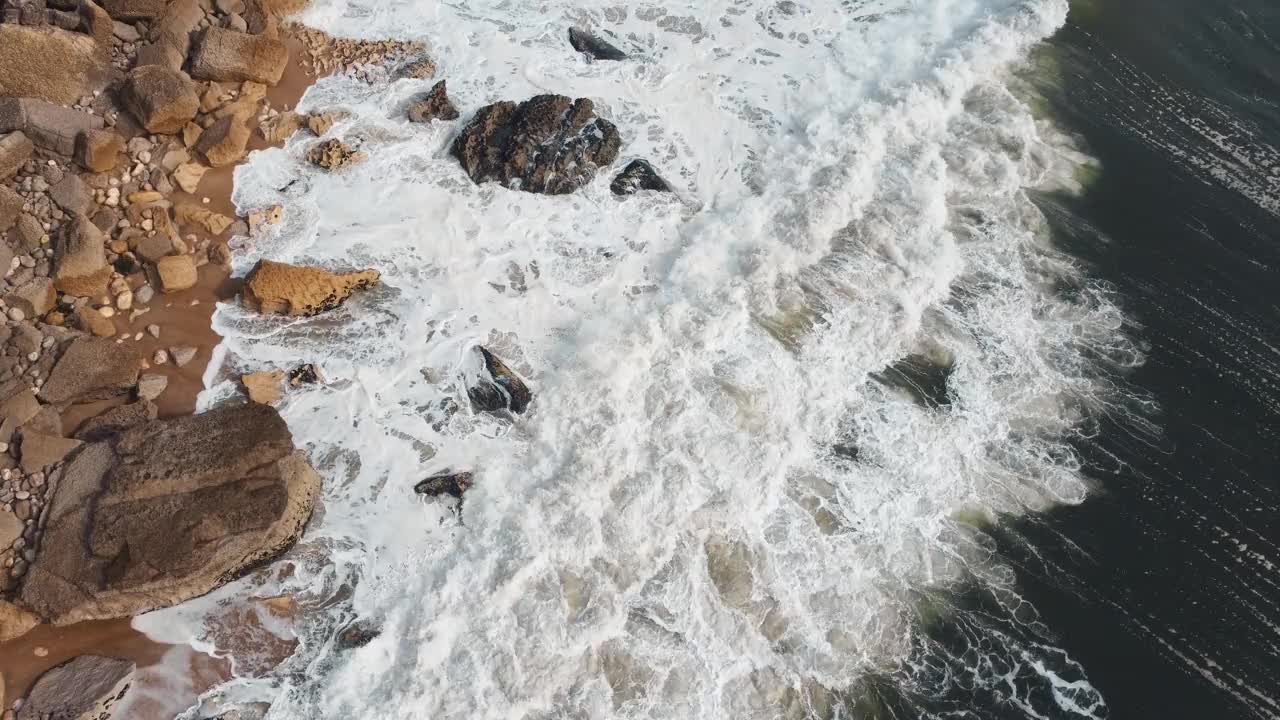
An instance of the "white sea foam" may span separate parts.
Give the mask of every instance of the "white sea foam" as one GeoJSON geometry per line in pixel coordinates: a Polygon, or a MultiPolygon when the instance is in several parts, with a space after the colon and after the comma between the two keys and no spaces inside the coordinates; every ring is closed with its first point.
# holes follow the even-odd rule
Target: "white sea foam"
{"type": "MultiPolygon", "coordinates": [[[[757,0],[580,7],[566,1],[317,0],[304,19],[333,33],[425,39],[464,116],[486,103],[548,92],[590,97],[624,135],[623,159],[646,157],[678,187],[675,196],[647,194],[619,201],[608,193],[609,171],[574,196],[545,197],[472,184],[447,152],[456,124],[408,125],[399,109],[426,83],[324,79],[307,94],[302,109],[344,109],[353,115],[330,131],[371,153],[368,163],[328,176],[303,163],[307,138],[258,154],[236,174],[240,208],[285,202],[287,222],[238,257],[240,273],[260,257],[382,269],[385,286],[318,320],[262,319],[226,304],[214,316],[231,367],[322,365],[330,386],[293,394],[281,410],[325,475],[324,511],[308,531],[294,575],[268,584],[304,598],[300,649],[271,682],[236,685],[231,695],[274,698],[271,718],[572,717],[831,717],[843,689],[905,660],[912,646],[911,591],[976,576],[998,588],[1009,583],[958,515],[992,518],[1081,500],[1087,489],[1066,439],[1106,398],[1086,359],[1124,349],[1118,312],[1048,245],[1041,217],[1022,191],[1055,171],[1055,155],[1002,79],[1007,67],[1065,20],[1064,0],[757,0]],[[457,370],[473,344],[485,343],[528,378],[537,398],[529,413],[513,422],[469,411],[457,370]],[[949,406],[931,409],[869,376],[913,352],[954,359],[949,406]],[[412,495],[414,481],[443,468],[476,470],[461,516],[412,495]],[[615,33],[635,61],[591,63],[567,47],[566,29],[575,22],[615,33]],[[334,624],[354,613],[381,624],[382,634],[365,647],[339,652],[330,647],[334,624]],[[1054,290],[1065,279],[1083,288],[1068,300],[1054,290]],[[856,445],[856,462],[831,450],[856,445]]],[[[195,626],[219,597],[138,621],[152,632],[195,626]]],[[[1095,713],[1087,681],[1061,681],[1047,671],[1064,712],[1095,713]]]]}

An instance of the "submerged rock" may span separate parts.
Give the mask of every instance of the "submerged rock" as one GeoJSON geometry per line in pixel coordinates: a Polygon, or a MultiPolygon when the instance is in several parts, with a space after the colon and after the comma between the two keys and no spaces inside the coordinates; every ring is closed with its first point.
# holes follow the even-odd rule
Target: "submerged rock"
{"type": "Polygon", "coordinates": [[[288,384],[292,387],[298,387],[303,385],[323,383],[324,378],[318,367],[311,363],[307,363],[290,370],[287,376],[288,380],[288,384]]]}
{"type": "Polygon", "coordinates": [[[949,358],[936,358],[923,354],[913,354],[896,362],[881,372],[872,374],[872,378],[886,385],[905,391],[920,405],[933,409],[950,405],[951,399],[948,390],[948,382],[954,366],[949,358]]]}
{"type": "Polygon", "coordinates": [[[468,395],[476,410],[487,412],[496,412],[504,410],[522,414],[532,400],[532,394],[523,380],[500,359],[485,348],[477,346],[473,355],[474,361],[478,367],[468,368],[467,389],[468,395]]]}
{"type": "Polygon", "coordinates": [[[319,268],[298,266],[263,260],[255,266],[246,279],[242,295],[248,304],[261,312],[305,316],[310,316],[336,308],[345,302],[353,292],[371,287],[379,281],[380,273],[375,270],[338,274],[319,268]]]}
{"type": "Polygon", "coordinates": [[[415,99],[409,107],[407,113],[410,121],[420,123],[429,122],[436,119],[449,121],[458,119],[460,115],[458,111],[447,95],[446,80],[440,80],[427,93],[415,99]]]}
{"type": "Polygon", "coordinates": [[[85,447],[55,473],[45,538],[20,592],[22,602],[55,625],[133,615],[200,596],[280,554],[297,539],[311,513],[319,488],[319,477],[295,447],[285,422],[268,406],[251,404],[221,407],[199,415],[147,422],[85,447]]]}
{"type": "Polygon", "coordinates": [[[124,659],[85,655],[70,660],[47,671],[39,678],[22,704],[17,716],[19,720],[42,718],[109,718],[113,716],[113,708],[124,698],[132,684],[135,668],[135,662],[124,659]]]}
{"type": "Polygon", "coordinates": [[[569,31],[569,39],[573,48],[598,60],[618,61],[627,59],[627,54],[621,50],[598,36],[587,31],[572,27],[569,31]]]}
{"type": "Polygon", "coordinates": [[[447,495],[461,500],[463,495],[473,482],[473,472],[460,472],[458,473],[444,473],[431,476],[417,483],[414,488],[415,492],[421,495],[436,497],[442,495],[447,495]]]}
{"type": "Polygon", "coordinates": [[[356,620],[339,631],[335,638],[335,644],[337,648],[346,650],[365,646],[381,634],[381,629],[369,621],[361,620],[356,620]]]}
{"type": "Polygon", "coordinates": [[[638,159],[628,164],[624,170],[614,179],[610,186],[611,190],[615,195],[624,196],[633,194],[640,190],[650,190],[660,192],[671,192],[671,187],[646,160],[638,159]]]}
{"type": "Polygon", "coordinates": [[[621,146],[621,138],[614,124],[595,115],[593,103],[587,99],[574,99],[559,95],[540,95],[518,104],[506,100],[480,109],[454,142],[451,151],[475,183],[494,181],[512,189],[548,194],[565,194],[573,192],[593,179],[597,168],[608,166],[616,160],[621,146]]]}

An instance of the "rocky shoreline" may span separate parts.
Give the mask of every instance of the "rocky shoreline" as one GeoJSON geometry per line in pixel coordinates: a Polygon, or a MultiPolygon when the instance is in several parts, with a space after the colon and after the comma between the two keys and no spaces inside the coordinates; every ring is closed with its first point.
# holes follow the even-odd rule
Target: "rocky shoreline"
{"type": "MultiPolygon", "coordinates": [[[[191,416],[216,339],[208,325],[215,301],[236,298],[257,312],[309,316],[331,310],[380,279],[375,269],[346,273],[261,261],[240,284],[229,279],[234,243],[280,221],[285,207],[257,208],[238,217],[230,204],[231,170],[251,151],[309,133],[306,160],[330,173],[362,161],[370,151],[329,135],[340,114],[300,114],[292,109],[314,73],[342,72],[366,79],[434,79],[436,64],[414,43],[341,40],[281,21],[302,4],[296,0],[55,0],[0,0],[0,245],[0,313],[0,677],[0,718],[110,716],[112,705],[127,693],[143,651],[122,660],[92,631],[78,648],[73,640],[52,659],[38,640],[69,624],[121,619],[200,596],[280,555],[300,537],[319,495],[320,482],[273,407],[289,388],[323,378],[313,366],[243,375],[244,400],[191,416]],[[94,678],[72,692],[71,676],[94,678]]],[[[584,98],[545,95],[472,109],[450,151],[475,183],[495,182],[513,190],[555,195],[575,192],[620,158],[623,135],[584,98]]],[[[527,384],[491,351],[478,346],[460,376],[473,411],[519,415],[534,401],[527,384]]],[[[408,122],[454,122],[462,116],[441,79],[409,103],[408,122]]],[[[614,195],[674,191],[646,160],[635,158],[610,183],[614,195]]],[[[418,494],[461,498],[477,471],[448,471],[415,484],[418,494]]],[[[565,45],[598,61],[623,61],[628,56],[612,44],[575,27],[565,45]]]]}

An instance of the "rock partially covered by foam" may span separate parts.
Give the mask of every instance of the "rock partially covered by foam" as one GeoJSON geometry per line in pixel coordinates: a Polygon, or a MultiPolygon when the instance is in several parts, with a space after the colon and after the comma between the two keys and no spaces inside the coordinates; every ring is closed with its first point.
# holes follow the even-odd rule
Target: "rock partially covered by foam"
{"type": "Polygon", "coordinates": [[[532,400],[532,394],[521,377],[508,367],[501,359],[485,348],[477,346],[473,351],[464,370],[468,395],[475,408],[480,411],[495,412],[506,410],[517,413],[523,413],[532,400]]]}
{"type": "Polygon", "coordinates": [[[337,170],[363,161],[366,157],[366,153],[358,151],[336,138],[331,138],[317,144],[308,151],[307,157],[310,162],[326,170],[337,170]]]}
{"type": "Polygon", "coordinates": [[[573,48],[598,60],[620,61],[627,59],[627,54],[602,38],[587,31],[572,27],[569,31],[569,39],[573,48]]]}
{"type": "Polygon", "coordinates": [[[333,309],[341,305],[356,291],[369,288],[380,280],[380,273],[372,269],[348,273],[334,273],[320,268],[299,266],[263,260],[255,266],[246,279],[243,296],[247,304],[261,312],[299,316],[310,316],[333,309]]]}
{"type": "Polygon", "coordinates": [[[473,482],[473,474],[469,472],[447,472],[429,477],[417,483],[414,488],[415,492],[422,495],[433,497],[445,495],[460,499],[473,482]]]}
{"type": "Polygon", "coordinates": [[[311,513],[321,484],[318,476],[294,446],[289,430],[276,411],[266,405],[225,406],[200,415],[142,423],[103,441],[87,445],[55,473],[45,539],[20,593],[21,601],[49,621],[60,625],[86,620],[128,616],[198,597],[275,557],[294,543],[311,513]]]}
{"type": "Polygon", "coordinates": [[[126,659],[82,655],[46,671],[31,689],[19,712],[18,718],[105,718],[112,717],[115,706],[123,700],[132,684],[136,663],[126,659]]]}
{"type": "Polygon", "coordinates": [[[641,190],[650,190],[658,192],[671,192],[670,186],[657,172],[648,161],[637,159],[628,164],[624,170],[614,179],[610,186],[612,192],[616,195],[622,196],[631,195],[641,190]]]}
{"type": "Polygon", "coordinates": [[[509,188],[543,194],[568,194],[587,184],[594,178],[597,168],[608,166],[616,160],[621,147],[621,138],[613,123],[596,116],[593,103],[588,99],[574,99],[559,95],[540,95],[518,104],[508,101],[499,102],[480,109],[454,142],[451,151],[475,183],[495,181],[509,188]]]}
{"type": "Polygon", "coordinates": [[[444,120],[457,120],[461,115],[447,95],[446,80],[440,80],[426,93],[412,102],[407,111],[410,122],[423,123],[437,119],[444,120]]]}

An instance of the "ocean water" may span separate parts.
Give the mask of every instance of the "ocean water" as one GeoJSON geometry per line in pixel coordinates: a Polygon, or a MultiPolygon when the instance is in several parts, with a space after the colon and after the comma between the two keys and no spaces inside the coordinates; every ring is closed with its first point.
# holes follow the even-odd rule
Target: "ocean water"
{"type": "Polygon", "coordinates": [[[1066,532],[1032,543],[1026,528],[1100,494],[1099,433],[1116,428],[1151,448],[1166,445],[1155,394],[1132,380],[1150,354],[1116,280],[1064,248],[1063,229],[1088,223],[1072,206],[1108,166],[1054,113],[1054,57],[1030,53],[1067,23],[1065,0],[834,0],[618,4],[316,0],[303,21],[338,34],[425,40],[464,117],[487,103],[551,92],[590,98],[624,135],[623,159],[574,196],[546,197],[473,184],[447,152],[457,124],[409,125],[401,109],[430,83],[326,78],[309,91],[300,109],[350,112],[330,133],[370,153],[365,164],[331,175],[305,164],[306,137],[258,154],[237,171],[235,200],[242,210],[284,203],[285,222],[239,249],[237,273],[263,258],[383,271],[383,285],[322,318],[262,319],[227,303],[213,319],[224,343],[206,378],[205,405],[230,395],[235,372],[316,362],[330,382],[291,394],[280,410],[326,480],[322,507],[284,571],[260,573],[202,600],[137,621],[148,633],[234,654],[241,678],[208,694],[189,717],[208,717],[238,702],[271,701],[270,718],[648,718],[1113,717],[1107,696],[1079,655],[1093,653],[1042,615],[1028,555],[1080,546],[1066,532]],[[473,413],[463,380],[481,343],[526,377],[537,398],[523,417],[473,413]],[[253,610],[265,634],[298,644],[292,656],[273,671],[225,629],[244,597],[291,593],[302,611],[290,625],[253,610]],[[677,191],[615,199],[607,183],[629,158],[648,158],[677,191]],[[477,473],[464,505],[418,499],[415,482],[449,468],[477,473]],[[592,63],[567,46],[573,24],[611,33],[634,60],[592,63]],[[340,647],[334,637],[357,618],[381,629],[364,647],[340,647]]]}

